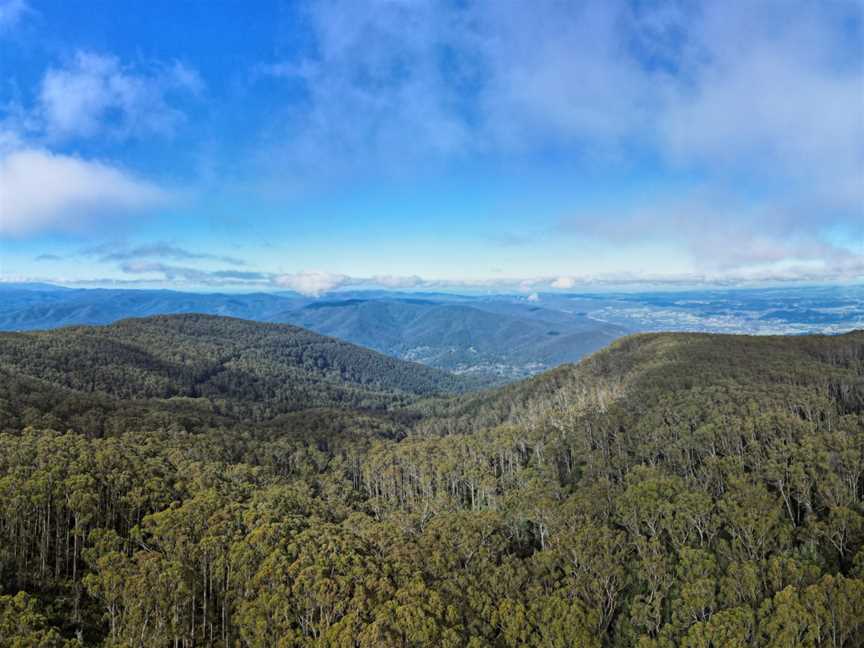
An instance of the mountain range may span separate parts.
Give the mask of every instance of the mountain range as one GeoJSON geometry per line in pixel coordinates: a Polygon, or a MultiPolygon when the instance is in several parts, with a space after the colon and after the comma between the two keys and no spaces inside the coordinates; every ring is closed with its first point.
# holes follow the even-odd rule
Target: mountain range
{"type": "Polygon", "coordinates": [[[69,289],[27,284],[18,286],[0,285],[0,330],[30,330],[82,324],[107,324],[124,318],[176,313],[196,313],[228,316],[267,322],[289,323],[373,349],[400,359],[410,360],[458,374],[468,374],[477,382],[492,385],[524,377],[565,362],[574,362],[627,332],[627,328],[593,319],[583,314],[545,308],[514,296],[470,297],[440,294],[411,294],[362,292],[328,295],[315,300],[293,293],[222,294],[190,293],[162,290],[69,289]]]}

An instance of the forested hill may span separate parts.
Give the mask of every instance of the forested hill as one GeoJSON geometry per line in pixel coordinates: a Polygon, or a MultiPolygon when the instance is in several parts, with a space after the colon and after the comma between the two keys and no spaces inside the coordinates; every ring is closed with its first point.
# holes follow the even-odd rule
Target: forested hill
{"type": "Polygon", "coordinates": [[[427,403],[427,422],[429,430],[471,432],[508,422],[534,426],[547,423],[565,413],[606,412],[611,408],[638,420],[645,417],[647,407],[684,406],[707,417],[716,413],[721,401],[747,402],[805,412],[807,405],[817,399],[842,413],[864,409],[864,330],[833,336],[759,336],[680,333],[635,334],[616,341],[577,364],[564,365],[534,377],[496,389],[427,403]]]}
{"type": "Polygon", "coordinates": [[[697,648],[864,648],[864,331],[838,336],[780,337],[650,334],[625,338],[585,360],[500,389],[449,397],[438,396],[439,383],[385,392],[404,366],[346,360],[365,351],[289,327],[270,327],[234,320],[190,316],[132,320],[110,327],[1,337],[3,386],[0,413],[7,422],[0,433],[0,646],[269,648],[273,646],[368,648],[472,647],[697,648]],[[330,405],[258,420],[241,416],[279,410],[281,380],[302,370],[304,395],[330,405]],[[124,422],[85,436],[78,406],[86,394],[113,402],[110,419],[124,422]],[[189,402],[215,408],[203,425],[185,426],[189,402]],[[360,411],[348,405],[358,393],[380,408],[360,411]],[[325,345],[309,357],[291,339],[325,345]]]}
{"type": "Polygon", "coordinates": [[[404,404],[418,397],[457,392],[466,388],[467,381],[433,368],[399,360],[290,325],[261,323],[206,315],[173,315],[124,320],[108,326],[63,328],[45,332],[19,333],[0,333],[0,370],[6,377],[6,401],[21,399],[8,393],[15,382],[27,381],[28,388],[20,391],[49,390],[55,397],[72,394],[117,400],[168,399],[195,399],[221,414],[263,420],[282,413],[319,407],[381,409],[404,404]]]}

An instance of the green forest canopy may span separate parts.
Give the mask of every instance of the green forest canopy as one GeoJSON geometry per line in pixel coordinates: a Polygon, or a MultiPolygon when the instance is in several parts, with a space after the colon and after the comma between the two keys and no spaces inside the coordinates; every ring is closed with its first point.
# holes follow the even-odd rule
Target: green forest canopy
{"type": "Polygon", "coordinates": [[[0,646],[562,646],[863,646],[864,625],[864,335],[779,337],[655,334],[627,337],[583,361],[498,390],[466,393],[467,385],[451,376],[290,327],[203,316],[176,316],[129,320],[110,326],[0,336],[0,646]]]}

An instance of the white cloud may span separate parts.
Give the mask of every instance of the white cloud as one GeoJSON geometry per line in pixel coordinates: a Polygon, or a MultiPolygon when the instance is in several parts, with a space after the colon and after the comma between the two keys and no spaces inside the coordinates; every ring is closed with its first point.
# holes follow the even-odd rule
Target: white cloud
{"type": "Polygon", "coordinates": [[[563,276],[557,278],[551,282],[550,287],[556,289],[561,289],[565,290],[572,289],[576,284],[576,278],[563,276]]]}
{"type": "Polygon", "coordinates": [[[548,144],[561,141],[589,145],[599,142],[615,148],[621,138],[631,136],[648,124],[655,108],[658,80],[644,70],[628,51],[626,43],[629,14],[623,3],[589,1],[580,3],[497,3],[475,7],[472,19],[477,26],[477,53],[486,73],[478,96],[487,137],[495,147],[531,149],[540,141],[548,144]]]}
{"type": "Polygon", "coordinates": [[[316,296],[351,283],[351,278],[345,275],[319,271],[304,271],[293,274],[283,274],[274,278],[274,284],[307,295],[316,296]]]}
{"type": "MultiPolygon", "coordinates": [[[[457,278],[445,279],[402,277],[406,281],[394,289],[413,289],[420,292],[441,290],[471,293],[527,293],[525,299],[532,302],[541,301],[543,292],[569,291],[574,289],[597,290],[646,290],[670,288],[735,287],[788,284],[825,283],[838,281],[853,282],[864,280],[864,255],[852,255],[833,263],[815,262],[783,265],[775,267],[742,267],[710,272],[639,274],[625,272],[561,277],[533,277],[500,279],[478,278],[457,278]]],[[[341,289],[393,289],[393,282],[381,283],[373,277],[354,276],[317,271],[306,271],[290,274],[228,270],[205,270],[146,261],[134,261],[121,264],[120,271],[132,275],[161,275],[146,282],[163,285],[240,286],[264,289],[285,288],[310,296],[317,297],[330,293],[337,295],[341,289]]],[[[92,279],[85,282],[95,284],[114,280],[92,279]]]]}
{"type": "Polygon", "coordinates": [[[203,85],[198,73],[178,62],[142,73],[124,65],[114,57],[79,50],[67,66],[47,70],[42,82],[39,97],[39,110],[45,132],[52,138],[87,137],[102,135],[121,137],[156,135],[170,135],[185,118],[184,113],[172,105],[171,95],[196,95],[202,91],[203,85]]]}
{"type": "Polygon", "coordinates": [[[49,231],[77,231],[98,220],[115,219],[133,212],[165,205],[171,198],[170,193],[153,184],[136,178],[123,170],[101,162],[88,161],[74,156],[55,154],[40,149],[22,149],[13,152],[0,159],[0,236],[18,237],[49,231]]]}
{"type": "MultiPolygon", "coordinates": [[[[784,177],[807,183],[806,192],[847,182],[854,177],[864,187],[864,61],[861,57],[862,37],[860,29],[850,28],[849,20],[862,18],[860,3],[795,4],[792,11],[788,3],[771,1],[755,3],[705,3],[697,20],[685,31],[693,49],[682,59],[690,73],[669,86],[657,121],[664,153],[679,161],[724,169],[750,167],[761,177],[784,177]]],[[[860,209],[864,194],[861,189],[855,198],[860,209]]]]}
{"type": "Polygon", "coordinates": [[[383,275],[375,275],[368,281],[374,285],[396,290],[403,289],[412,289],[422,285],[424,281],[421,277],[415,275],[407,276],[383,275]]]}

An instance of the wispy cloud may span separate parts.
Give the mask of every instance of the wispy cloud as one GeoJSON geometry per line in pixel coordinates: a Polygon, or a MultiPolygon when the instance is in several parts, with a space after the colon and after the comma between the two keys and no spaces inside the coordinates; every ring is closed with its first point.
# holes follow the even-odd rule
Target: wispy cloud
{"type": "Polygon", "coordinates": [[[464,100],[459,79],[469,71],[460,69],[470,53],[463,60],[461,48],[450,47],[451,67],[441,65],[442,50],[457,43],[447,41],[455,37],[460,41],[464,29],[460,12],[454,14],[433,3],[382,3],[373,5],[345,0],[329,3],[311,3],[307,19],[315,40],[314,52],[298,60],[262,62],[255,71],[303,85],[306,98],[285,107],[285,127],[268,130],[262,161],[266,164],[277,164],[303,177],[324,177],[367,170],[373,165],[397,172],[404,164],[433,156],[455,156],[471,147],[472,131],[458,107],[464,100]]]}
{"type": "Polygon", "coordinates": [[[113,242],[85,248],[80,253],[89,256],[97,256],[101,262],[115,262],[154,258],[181,261],[200,260],[215,261],[231,265],[240,266],[246,265],[245,261],[236,257],[200,252],[194,252],[166,242],[159,242],[131,247],[121,243],[113,242]]]}
{"type": "MultiPolygon", "coordinates": [[[[565,150],[592,172],[648,156],[664,175],[699,178],[705,189],[670,201],[661,199],[636,210],[618,204],[603,214],[587,213],[575,220],[579,229],[636,250],[642,236],[678,246],[699,272],[775,271],[802,264],[841,268],[852,251],[833,241],[838,230],[857,230],[864,221],[864,65],[861,3],[854,0],[812,4],[771,0],[755,3],[606,2],[384,3],[347,0],[311,5],[308,16],[315,44],[305,56],[263,64],[258,72],[305,87],[302,99],[287,105],[282,127],[268,129],[262,162],[282,175],[330,179],[338,174],[396,173],[442,163],[493,155],[498,161],[565,150]]],[[[523,241],[519,232],[491,236],[498,245],[517,248],[523,241]]]]}
{"type": "Polygon", "coordinates": [[[204,84],[196,71],[177,61],[167,64],[157,64],[150,70],[140,71],[124,65],[116,57],[80,50],[68,64],[62,67],[49,69],[42,80],[37,110],[45,133],[52,138],[89,137],[98,135],[124,138],[134,136],[170,135],[185,118],[184,112],[172,105],[171,97],[201,94],[204,84]]]}
{"type": "Polygon", "coordinates": [[[158,275],[158,279],[173,282],[178,281],[201,285],[225,285],[270,284],[273,274],[248,271],[226,270],[209,271],[190,267],[173,265],[149,261],[130,261],[120,264],[121,271],[127,274],[140,275],[144,274],[153,275],[158,275]]]}
{"type": "MultiPolygon", "coordinates": [[[[533,260],[520,247],[550,239],[527,208],[522,223],[480,241],[521,267],[503,266],[514,279],[434,281],[413,276],[349,276],[335,271],[353,266],[328,265],[323,243],[320,271],[246,274],[243,259],[161,243],[104,251],[92,256],[164,282],[252,282],[314,294],[359,285],[407,288],[461,286],[569,289],[597,281],[640,281],[624,272],[643,262],[637,253],[647,241],[662,245],[689,274],[645,276],[659,282],[809,281],[860,276],[859,238],[864,241],[864,72],[861,1],[804,3],[770,0],[755,2],[637,2],[590,0],[583,2],[400,2],[372,0],[303,3],[302,37],[266,49],[286,55],[252,64],[243,99],[258,122],[236,129],[199,155],[217,185],[266,177],[279,187],[312,185],[339,194],[346,179],[414,174],[452,188],[446,179],[463,171],[485,181],[496,169],[550,168],[556,188],[581,171],[600,178],[613,166],[658,180],[641,204],[614,195],[620,185],[605,188],[603,209],[574,209],[553,232],[598,241],[621,254],[620,273],[603,277],[569,274],[562,254],[560,276],[519,278],[533,260]],[[254,165],[233,146],[252,130],[254,165]],[[197,266],[230,266],[235,269],[207,270],[197,266]],[[671,193],[700,182],[703,188],[671,193]]],[[[177,197],[175,191],[132,170],[138,155],[149,156],[148,139],[163,142],[192,122],[186,111],[208,92],[194,67],[168,58],[160,61],[124,60],[106,52],[83,49],[50,61],[29,92],[15,93],[0,123],[0,236],[21,237],[80,230],[160,210],[177,197]],[[87,157],[92,150],[112,151],[117,157],[87,157]]],[[[18,22],[27,5],[19,0],[0,0],[0,25],[18,22]]],[[[565,197],[573,205],[593,203],[574,192],[565,197]]],[[[248,115],[229,105],[231,125],[248,115]]],[[[262,237],[276,216],[261,214],[262,237]]],[[[504,259],[489,258],[482,267],[501,266],[504,259]]],[[[563,191],[548,201],[563,204],[563,191]]]]}
{"type": "Polygon", "coordinates": [[[670,161],[715,165],[746,156],[779,164],[777,170],[811,169],[826,163],[849,172],[850,161],[860,170],[864,117],[860,108],[862,73],[859,41],[849,22],[861,17],[857,1],[789,7],[785,2],[735,3],[631,3],[594,0],[580,3],[412,3],[345,0],[310,5],[309,17],[315,48],[303,58],[259,64],[256,72],[305,84],[305,99],[288,107],[290,143],[284,152],[306,160],[394,164],[410,159],[478,152],[525,151],[560,144],[578,145],[592,158],[637,145],[648,146],[670,161]]]}

